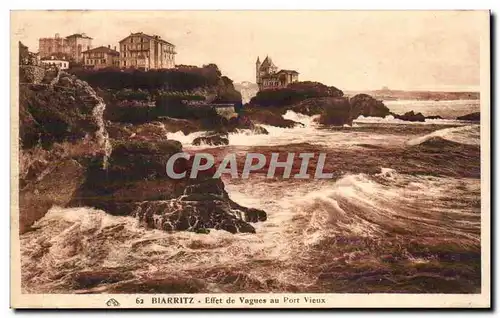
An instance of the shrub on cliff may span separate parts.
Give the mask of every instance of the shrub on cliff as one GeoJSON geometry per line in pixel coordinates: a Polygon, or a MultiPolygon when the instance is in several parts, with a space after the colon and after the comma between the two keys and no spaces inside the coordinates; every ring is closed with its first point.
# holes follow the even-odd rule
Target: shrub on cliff
{"type": "Polygon", "coordinates": [[[161,89],[179,91],[193,90],[197,88],[213,86],[217,85],[220,78],[220,71],[214,63],[200,68],[198,67],[181,67],[174,69],[167,69],[143,71],[131,69],[129,70],[119,70],[111,68],[96,70],[84,70],[82,69],[73,71],[74,74],[86,81],[92,86],[96,88],[107,89],[132,89],[136,90],[140,89],[149,90],[157,90],[161,89]]]}
{"type": "Polygon", "coordinates": [[[334,87],[325,85],[318,82],[311,82],[307,81],[305,82],[298,82],[290,84],[285,88],[275,89],[270,89],[259,91],[256,96],[251,99],[250,104],[262,106],[266,107],[271,106],[287,106],[304,100],[309,98],[322,97],[342,97],[344,92],[334,87]]]}

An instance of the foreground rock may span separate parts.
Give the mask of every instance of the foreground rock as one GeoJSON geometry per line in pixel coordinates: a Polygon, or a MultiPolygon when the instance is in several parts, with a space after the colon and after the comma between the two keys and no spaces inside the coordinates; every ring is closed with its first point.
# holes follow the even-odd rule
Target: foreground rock
{"type": "Polygon", "coordinates": [[[205,233],[212,229],[219,229],[231,232],[254,233],[255,229],[249,222],[265,221],[267,217],[265,211],[243,207],[231,200],[224,188],[224,183],[219,179],[213,179],[214,169],[200,172],[196,179],[189,178],[193,161],[179,159],[174,168],[176,173],[187,173],[184,179],[170,179],[165,172],[167,160],[174,154],[182,151],[181,144],[173,139],[161,142],[145,142],[137,141],[121,142],[114,145],[107,170],[103,170],[97,161],[88,171],[86,180],[71,203],[72,206],[93,206],[115,215],[135,216],[144,227],[170,231],[189,231],[205,233]]]}
{"type": "Polygon", "coordinates": [[[351,112],[353,118],[355,119],[361,115],[367,117],[385,117],[390,114],[388,107],[384,105],[382,101],[376,99],[369,95],[365,94],[357,94],[349,100],[352,109],[351,112]]]}
{"type": "Polygon", "coordinates": [[[329,98],[322,101],[323,106],[323,110],[318,120],[319,123],[323,125],[338,126],[348,125],[352,125],[353,118],[352,113],[351,106],[347,98],[337,98],[333,99],[329,98]]]}
{"type": "Polygon", "coordinates": [[[457,117],[457,120],[472,121],[480,121],[480,112],[476,112],[465,115],[457,117]]]}

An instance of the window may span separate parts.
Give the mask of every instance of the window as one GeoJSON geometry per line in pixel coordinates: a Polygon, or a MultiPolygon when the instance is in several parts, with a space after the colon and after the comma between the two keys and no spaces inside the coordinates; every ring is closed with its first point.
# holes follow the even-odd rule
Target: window
{"type": "Polygon", "coordinates": [[[105,64],[106,62],[105,58],[104,60],[103,58],[101,61],[102,64],[105,64]]]}
{"type": "Polygon", "coordinates": [[[130,43],[133,43],[133,37],[130,38],[130,43]]]}
{"type": "Polygon", "coordinates": [[[123,49],[121,50],[125,51],[127,48],[127,46],[125,45],[123,45],[123,49]]]}
{"type": "Polygon", "coordinates": [[[124,61],[123,64],[124,67],[128,66],[127,65],[126,61],[124,61]]]}

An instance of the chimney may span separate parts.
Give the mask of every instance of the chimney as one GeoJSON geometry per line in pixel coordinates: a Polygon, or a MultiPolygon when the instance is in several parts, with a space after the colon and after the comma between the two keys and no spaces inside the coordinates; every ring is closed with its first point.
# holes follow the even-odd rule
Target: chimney
{"type": "Polygon", "coordinates": [[[116,51],[116,46],[114,46],[114,50],[116,51]]]}
{"type": "Polygon", "coordinates": [[[110,48],[110,45],[108,43],[108,48],[110,48]]]}

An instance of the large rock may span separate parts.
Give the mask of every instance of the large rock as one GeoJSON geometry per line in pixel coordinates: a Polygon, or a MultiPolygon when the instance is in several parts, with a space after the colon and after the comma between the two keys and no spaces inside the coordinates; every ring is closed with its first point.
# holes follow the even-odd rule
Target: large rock
{"type": "MultiPolygon", "coordinates": [[[[353,119],[351,115],[351,106],[347,98],[341,97],[335,98],[330,97],[326,98],[314,99],[304,101],[301,105],[302,110],[307,114],[311,115],[320,111],[320,115],[318,122],[323,125],[340,126],[346,125],[351,125],[353,119]]],[[[296,107],[297,111],[300,110],[296,107]]]]}
{"type": "Polygon", "coordinates": [[[273,111],[268,109],[253,107],[244,113],[253,123],[269,125],[284,128],[292,128],[301,124],[290,119],[284,119],[281,113],[281,110],[277,111],[273,111]]]}
{"type": "Polygon", "coordinates": [[[465,115],[457,117],[457,120],[472,121],[480,121],[480,112],[476,112],[465,115]]]}
{"type": "Polygon", "coordinates": [[[145,227],[171,231],[185,230],[204,233],[209,229],[222,229],[232,233],[241,232],[255,233],[255,229],[248,223],[266,220],[266,213],[260,210],[245,208],[230,200],[221,179],[213,178],[215,172],[214,168],[199,173],[196,179],[189,178],[191,172],[193,160],[178,159],[173,169],[178,173],[186,172],[186,177],[181,179],[170,179],[166,173],[166,163],[172,155],[182,151],[181,144],[173,139],[161,142],[146,142],[132,141],[115,144],[106,171],[98,161],[88,170],[86,181],[80,188],[70,204],[74,206],[94,206],[114,215],[135,216],[145,227]]]}
{"type": "Polygon", "coordinates": [[[421,113],[416,113],[413,111],[409,111],[402,115],[393,114],[394,117],[401,120],[416,122],[425,122],[426,117],[421,113]]]}
{"type": "Polygon", "coordinates": [[[361,115],[367,117],[384,117],[390,114],[389,109],[385,106],[383,102],[376,99],[369,95],[365,94],[358,94],[349,99],[352,109],[352,116],[354,120],[361,115]]]}
{"type": "Polygon", "coordinates": [[[44,171],[44,174],[38,175],[35,179],[20,190],[19,203],[19,228],[21,234],[29,230],[34,222],[42,218],[53,205],[64,206],[68,204],[77,190],[85,180],[85,168],[75,160],[68,159],[63,161],[52,163],[51,167],[44,171]]]}

